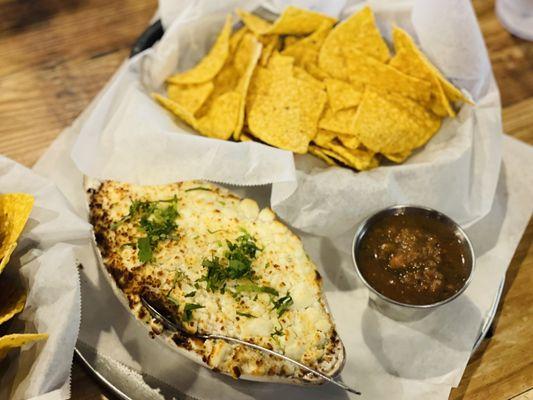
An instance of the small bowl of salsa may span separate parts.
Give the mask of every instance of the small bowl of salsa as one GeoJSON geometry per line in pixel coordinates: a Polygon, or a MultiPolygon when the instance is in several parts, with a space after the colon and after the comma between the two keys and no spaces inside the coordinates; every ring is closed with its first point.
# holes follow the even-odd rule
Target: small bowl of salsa
{"type": "Polygon", "coordinates": [[[384,314],[394,319],[401,320],[420,319],[432,310],[457,298],[467,287],[471,278],[475,262],[475,258],[471,242],[460,226],[447,216],[433,209],[417,206],[397,205],[382,210],[366,219],[359,227],[355,235],[352,249],[353,261],[357,274],[370,291],[370,303],[384,314]]]}

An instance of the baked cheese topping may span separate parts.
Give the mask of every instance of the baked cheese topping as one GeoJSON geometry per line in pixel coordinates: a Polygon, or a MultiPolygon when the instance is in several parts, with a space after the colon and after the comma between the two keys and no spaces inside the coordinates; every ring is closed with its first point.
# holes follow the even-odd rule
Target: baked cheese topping
{"type": "MultiPolygon", "coordinates": [[[[157,300],[190,332],[217,333],[246,340],[277,351],[326,373],[334,373],[342,356],[342,345],[321,297],[321,280],[315,266],[305,252],[301,241],[267,208],[260,210],[255,200],[237,198],[226,190],[205,182],[188,182],[157,186],[139,186],[107,181],[91,193],[91,218],[97,243],[106,267],[120,288],[128,297],[131,308],[144,320],[150,319],[138,300],[142,294],[157,300]]],[[[176,345],[196,354],[212,368],[237,377],[243,374],[255,376],[271,375],[301,378],[305,373],[289,363],[252,349],[218,340],[199,340],[176,334],[174,338],[176,345]]]]}

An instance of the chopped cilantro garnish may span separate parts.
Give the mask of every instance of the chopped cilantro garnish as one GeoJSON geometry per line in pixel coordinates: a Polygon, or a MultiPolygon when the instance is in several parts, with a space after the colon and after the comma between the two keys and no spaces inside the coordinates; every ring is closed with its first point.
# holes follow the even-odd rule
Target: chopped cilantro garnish
{"type": "Polygon", "coordinates": [[[186,321],[190,321],[192,318],[192,311],[196,309],[203,308],[205,307],[203,306],[198,304],[192,303],[186,303],[184,309],[184,315],[183,320],[186,321]]]}
{"type": "Polygon", "coordinates": [[[138,239],[137,243],[138,255],[139,260],[143,263],[145,263],[151,260],[153,256],[152,248],[151,245],[150,241],[148,237],[143,237],[138,239]]]}
{"type": "Polygon", "coordinates": [[[239,279],[246,278],[251,279],[253,276],[252,263],[256,256],[257,251],[260,251],[259,247],[257,246],[253,237],[248,234],[245,234],[238,237],[235,242],[226,241],[228,248],[224,254],[223,258],[214,256],[210,259],[204,259],[202,264],[207,270],[207,274],[201,279],[207,283],[207,289],[213,292],[219,290],[224,293],[226,281],[230,279],[239,279]]]}
{"type": "Polygon", "coordinates": [[[112,224],[112,229],[116,229],[121,223],[138,221],[140,230],[147,236],[139,238],[137,242],[138,256],[140,261],[144,263],[152,261],[157,244],[162,240],[177,240],[175,233],[177,226],[176,219],[179,215],[177,208],[177,196],[170,199],[150,201],[133,200],[130,206],[129,213],[118,221],[112,224]],[[167,207],[162,207],[160,203],[168,203],[167,207]]]}
{"type": "Polygon", "coordinates": [[[204,191],[212,191],[211,189],[204,187],[193,187],[195,188],[190,188],[185,190],[185,192],[195,191],[199,190],[204,191]]]}
{"type": "Polygon", "coordinates": [[[274,338],[276,336],[282,336],[284,335],[281,325],[278,329],[276,326],[274,331],[270,336],[274,338]]]}
{"type": "Polygon", "coordinates": [[[189,293],[184,295],[184,297],[194,297],[196,293],[196,291],[193,291],[189,293]]]}
{"type": "Polygon", "coordinates": [[[252,292],[267,293],[276,296],[280,295],[279,294],[276,290],[270,287],[264,286],[260,286],[253,284],[248,284],[244,285],[239,285],[235,288],[238,293],[243,292],[252,292]]]}
{"type": "Polygon", "coordinates": [[[257,317],[251,314],[247,313],[245,313],[237,311],[236,313],[237,315],[246,317],[251,318],[257,318],[257,317]]]}
{"type": "Polygon", "coordinates": [[[276,309],[277,311],[278,317],[279,317],[285,312],[288,310],[290,306],[294,304],[293,300],[289,293],[287,293],[287,295],[283,297],[281,297],[277,300],[274,303],[274,307],[271,309],[276,309]]]}

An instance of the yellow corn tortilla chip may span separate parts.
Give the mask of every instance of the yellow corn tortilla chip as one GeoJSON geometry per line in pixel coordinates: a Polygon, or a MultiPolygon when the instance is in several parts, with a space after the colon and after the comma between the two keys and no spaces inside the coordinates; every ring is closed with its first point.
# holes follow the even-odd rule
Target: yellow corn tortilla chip
{"type": "Polygon", "coordinates": [[[253,141],[253,137],[246,133],[241,132],[238,139],[239,141],[244,142],[253,141]]]}
{"type": "Polygon", "coordinates": [[[303,80],[315,86],[319,89],[324,90],[326,89],[325,84],[321,81],[315,78],[304,69],[299,67],[294,67],[293,71],[294,75],[295,78],[303,80]]]}
{"type": "Polygon", "coordinates": [[[267,33],[271,29],[272,25],[271,23],[267,21],[256,15],[241,9],[237,9],[236,12],[243,22],[248,29],[258,36],[267,33]]]}
{"type": "Polygon", "coordinates": [[[240,28],[231,35],[229,41],[229,55],[234,54],[240,42],[246,33],[250,33],[251,31],[245,26],[240,28]]]}
{"type": "Polygon", "coordinates": [[[442,90],[449,101],[454,102],[460,101],[473,104],[469,99],[464,96],[462,92],[447,80],[442,74],[427,58],[418,48],[409,34],[400,28],[394,26],[393,33],[393,40],[395,48],[397,52],[403,50],[406,54],[401,53],[398,59],[395,55],[396,60],[391,60],[391,65],[395,64],[399,64],[406,69],[405,73],[421,79],[426,79],[429,74],[433,75],[441,86],[442,90]]]}
{"type": "Polygon", "coordinates": [[[323,149],[319,147],[314,145],[310,145],[308,151],[313,155],[321,159],[325,162],[330,166],[336,166],[337,164],[334,160],[334,159],[324,153],[323,149]]]}
{"type": "Polygon", "coordinates": [[[48,334],[11,334],[0,337],[0,360],[4,358],[10,350],[24,346],[24,345],[38,341],[45,340],[48,338],[48,334]]]}
{"type": "Polygon", "coordinates": [[[320,65],[322,69],[328,71],[323,66],[324,60],[343,53],[348,50],[355,49],[372,58],[380,62],[385,63],[390,57],[389,50],[376,25],[373,13],[369,7],[365,7],[360,11],[354,14],[344,21],[338,24],[331,32],[328,36],[323,45],[320,52],[320,65]]]}
{"type": "Polygon", "coordinates": [[[188,111],[180,104],[157,93],[152,93],[152,97],[157,101],[165,108],[180,119],[191,127],[196,128],[196,120],[193,115],[188,111]]]}
{"type": "Polygon", "coordinates": [[[0,195],[0,274],[9,261],[11,255],[16,247],[18,239],[28,219],[34,204],[34,199],[32,195],[21,193],[15,193],[0,195]]]}
{"type": "Polygon", "coordinates": [[[319,128],[347,135],[355,135],[354,125],[355,121],[355,117],[357,113],[357,108],[350,108],[341,110],[334,112],[328,104],[319,122],[319,128]]]}
{"type": "Polygon", "coordinates": [[[266,66],[274,52],[278,50],[280,45],[280,40],[278,35],[266,35],[261,37],[259,39],[263,46],[263,51],[262,51],[259,63],[262,66],[266,66]]]}
{"type": "Polygon", "coordinates": [[[391,66],[408,75],[431,83],[431,92],[430,99],[428,103],[433,112],[440,116],[455,116],[455,113],[450,104],[446,96],[439,80],[439,76],[434,72],[432,66],[422,53],[418,49],[413,41],[405,31],[395,27],[393,31],[393,39],[396,52],[395,56],[390,61],[391,66]]]}
{"type": "Polygon", "coordinates": [[[321,62],[320,67],[331,76],[338,79],[361,85],[371,86],[376,90],[398,93],[418,101],[425,102],[429,101],[431,90],[431,84],[422,80],[407,75],[392,66],[383,63],[367,55],[355,48],[348,48],[342,53],[338,53],[326,58],[320,58],[321,62]]]}
{"type": "Polygon", "coordinates": [[[364,85],[360,84],[352,84],[339,80],[330,78],[325,80],[326,89],[328,96],[329,103],[333,111],[336,112],[340,110],[358,106],[362,98],[364,90],[364,85]]]}
{"type": "Polygon", "coordinates": [[[301,40],[301,37],[297,36],[284,36],[283,41],[283,43],[284,49],[291,46],[301,40]]]}
{"type": "Polygon", "coordinates": [[[206,114],[198,119],[196,127],[199,132],[206,136],[226,140],[230,138],[235,130],[239,116],[239,113],[242,95],[236,91],[229,91],[215,98],[211,104],[206,114]]]}
{"type": "Polygon", "coordinates": [[[304,81],[293,77],[291,73],[292,67],[291,57],[274,56],[269,64],[270,77],[262,81],[269,86],[261,88],[255,88],[255,97],[248,113],[248,126],[251,134],[264,142],[280,148],[302,154],[307,152],[309,141],[316,135],[318,127],[318,121],[326,101],[326,93],[315,86],[304,81]]]}
{"type": "Polygon", "coordinates": [[[167,96],[173,101],[180,104],[185,110],[192,114],[196,113],[205,102],[213,90],[214,86],[212,82],[208,80],[208,82],[197,84],[181,85],[173,84],[169,84],[167,88],[167,96]]]}
{"type": "Polygon", "coordinates": [[[0,280],[0,324],[1,324],[9,320],[15,315],[21,312],[24,308],[26,297],[26,291],[16,281],[2,277],[0,280]]]}
{"type": "Polygon", "coordinates": [[[212,79],[220,71],[227,59],[229,54],[229,44],[232,25],[232,21],[231,16],[228,16],[222,29],[214,44],[206,56],[193,68],[187,71],[175,74],[167,79],[167,83],[184,84],[202,83],[212,79]]]}
{"type": "Polygon", "coordinates": [[[337,19],[320,13],[299,8],[292,6],[288,6],[266,33],[272,34],[289,35],[305,35],[313,32],[319,28],[324,23],[328,24],[332,27],[337,21],[337,19]]]}
{"type": "Polygon", "coordinates": [[[238,85],[237,90],[239,97],[239,106],[236,126],[235,127],[232,133],[234,140],[239,140],[244,124],[246,103],[246,99],[253,73],[261,55],[261,45],[255,38],[250,35],[242,39],[238,53],[244,54],[235,60],[241,60],[247,68],[244,70],[238,85]]]}
{"type": "Polygon", "coordinates": [[[426,109],[421,105],[405,97],[390,94],[385,95],[366,89],[361,103],[358,108],[357,114],[355,118],[354,129],[355,135],[360,139],[364,146],[373,151],[388,154],[402,153],[418,147],[426,143],[440,127],[441,119],[426,109]]]}
{"type": "Polygon", "coordinates": [[[409,151],[406,151],[402,153],[396,153],[382,154],[388,159],[396,163],[401,163],[405,161],[411,154],[413,152],[409,151]]]}
{"type": "Polygon", "coordinates": [[[337,154],[344,159],[347,165],[358,170],[365,170],[370,169],[376,166],[375,157],[375,153],[366,149],[348,149],[342,146],[334,141],[325,144],[324,148],[332,151],[337,154]]]}
{"type": "MultiPolygon", "coordinates": [[[[332,25],[328,22],[323,22],[315,32],[291,45],[284,48],[281,54],[295,58],[295,65],[303,68],[309,72],[314,76],[319,68],[318,67],[318,56],[321,48],[328,34],[330,33],[332,25]]],[[[315,76],[315,78],[322,79],[323,73],[319,76],[315,76]]]]}
{"type": "Polygon", "coordinates": [[[361,141],[355,136],[349,135],[339,134],[338,133],[337,138],[343,146],[349,149],[355,150],[359,148],[361,144],[361,141]]]}
{"type": "Polygon", "coordinates": [[[336,137],[336,133],[322,129],[319,129],[318,133],[317,134],[313,140],[317,145],[322,147],[326,147],[327,144],[333,141],[336,137]]]}

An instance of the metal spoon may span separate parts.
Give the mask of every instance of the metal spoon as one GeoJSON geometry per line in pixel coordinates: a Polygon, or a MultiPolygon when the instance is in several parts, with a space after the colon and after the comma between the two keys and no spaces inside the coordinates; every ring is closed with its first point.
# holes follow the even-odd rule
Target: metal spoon
{"type": "Polygon", "coordinates": [[[273,350],[239,339],[218,334],[205,334],[197,333],[193,334],[187,331],[180,325],[172,321],[161,313],[153,304],[148,301],[145,297],[141,296],[141,302],[148,310],[152,316],[162,322],[163,325],[170,330],[177,331],[184,333],[188,336],[204,339],[217,339],[240,344],[263,352],[277,357],[296,365],[300,368],[317,376],[351,393],[359,395],[362,394],[358,391],[349,387],[342,382],[334,380],[334,379],[324,374],[301,363],[273,350]]]}

